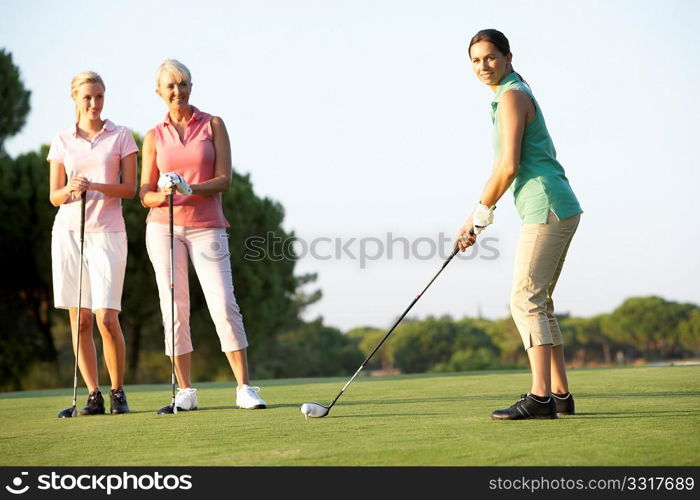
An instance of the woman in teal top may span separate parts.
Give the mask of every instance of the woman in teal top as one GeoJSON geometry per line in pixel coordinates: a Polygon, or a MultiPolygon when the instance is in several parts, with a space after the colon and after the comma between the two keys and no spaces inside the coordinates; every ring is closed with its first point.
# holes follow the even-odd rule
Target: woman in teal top
{"type": "Polygon", "coordinates": [[[516,208],[523,222],[518,241],[510,306],[512,315],[528,355],[532,376],[532,389],[509,408],[492,412],[492,419],[515,420],[537,418],[557,418],[557,414],[574,414],[574,400],[568,389],[561,334],[554,312],[552,297],[571,240],[577,228],[582,210],[559,163],[540,108],[529,86],[513,69],[509,41],[500,31],[488,29],[477,33],[470,41],[469,54],[476,77],[494,91],[491,114],[494,127],[493,143],[495,154],[492,170],[476,208],[459,231],[457,243],[462,251],[475,243],[477,235],[493,222],[493,209],[508,188],[513,192],[516,208]]]}

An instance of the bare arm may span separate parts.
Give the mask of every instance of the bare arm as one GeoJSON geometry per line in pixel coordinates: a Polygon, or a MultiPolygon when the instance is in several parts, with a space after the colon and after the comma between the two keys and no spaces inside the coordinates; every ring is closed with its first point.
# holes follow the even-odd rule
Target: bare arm
{"type": "Polygon", "coordinates": [[[495,159],[491,175],[486,183],[481,195],[480,202],[485,205],[491,207],[497,203],[510,186],[517,174],[520,160],[522,142],[524,131],[528,116],[534,109],[528,95],[521,91],[507,91],[501,98],[498,109],[500,125],[501,156],[495,159]]]}
{"type": "Polygon", "coordinates": [[[143,163],[141,176],[139,196],[144,207],[151,208],[162,206],[166,202],[168,194],[164,191],[159,191],[157,185],[159,174],[156,162],[155,137],[152,130],[145,135],[143,143],[142,158],[143,163]]]}
{"type": "Polygon", "coordinates": [[[137,190],[136,177],[136,162],[137,153],[132,153],[121,160],[120,164],[121,178],[121,182],[117,184],[91,183],[89,189],[98,191],[107,196],[119,198],[133,198],[136,194],[137,190]]]}
{"type": "MultiPolygon", "coordinates": [[[[522,142],[526,123],[534,119],[535,108],[529,97],[523,91],[507,91],[501,98],[498,109],[500,124],[501,155],[494,159],[491,174],[484,187],[479,202],[488,207],[493,207],[500,199],[510,186],[517,175],[520,161],[522,142]]],[[[459,230],[456,242],[462,251],[476,242],[476,236],[471,232],[474,226],[471,213],[459,230]]]]}
{"type": "Polygon", "coordinates": [[[230,187],[232,174],[232,166],[230,142],[228,134],[224,122],[218,117],[213,117],[211,123],[215,153],[215,170],[213,178],[198,184],[191,185],[193,194],[208,196],[227,191],[230,187]]]}

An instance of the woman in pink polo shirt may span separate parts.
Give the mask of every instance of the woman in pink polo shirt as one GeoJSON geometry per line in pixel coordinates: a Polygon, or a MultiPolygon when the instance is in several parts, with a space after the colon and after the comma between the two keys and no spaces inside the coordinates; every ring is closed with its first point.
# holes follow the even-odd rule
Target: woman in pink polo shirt
{"type": "Polygon", "coordinates": [[[79,413],[86,415],[105,413],[104,402],[98,384],[96,352],[92,334],[94,313],[103,343],[104,356],[111,382],[110,413],[127,413],[129,409],[123,387],[125,363],[125,344],[118,317],[121,307],[121,299],[127,256],[127,240],[121,208],[121,198],[134,198],[136,191],[136,157],[138,149],[130,131],[101,117],[104,101],[105,85],[100,76],[93,72],[83,72],[74,76],[71,83],[71,94],[76,106],[76,123],[53,138],[48,156],[50,167],[50,202],[58,208],[52,232],[52,267],[55,307],[69,310],[74,348],[80,334],[79,369],[89,391],[88,403],[79,413]],[[77,324],[80,243],[79,239],[81,194],[86,191],[86,205],[81,318],[79,328],[77,324]]]}
{"type": "Polygon", "coordinates": [[[223,214],[221,199],[230,186],[232,169],[229,137],[224,123],[220,118],[201,111],[188,103],[192,85],[190,71],[179,61],[168,59],[157,69],[156,92],[167,105],[168,113],[144,138],[140,196],[144,206],[150,208],[147,220],[146,240],[148,253],[155,271],[165,332],[165,350],[168,357],[174,355],[175,370],[179,388],[174,402],[178,410],[195,410],[198,405],[195,389],[191,386],[190,369],[192,346],[189,321],[188,255],[198,277],[221,344],[237,382],[236,406],[247,409],[265,408],[266,404],[259,395],[259,388],[250,386],[246,354],[248,343],[240,311],[235,298],[226,229],[229,225],[223,214]],[[174,195],[174,279],[175,301],[175,347],[171,345],[170,247],[168,197],[173,187],[179,192],[174,195]]]}

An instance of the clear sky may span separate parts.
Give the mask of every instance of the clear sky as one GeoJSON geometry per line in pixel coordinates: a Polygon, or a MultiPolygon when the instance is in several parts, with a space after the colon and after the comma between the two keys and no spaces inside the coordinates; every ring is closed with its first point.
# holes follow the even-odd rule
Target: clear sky
{"type": "MultiPolygon", "coordinates": [[[[0,0],[0,46],[10,50],[32,95],[32,110],[24,130],[6,144],[11,155],[34,150],[71,123],[74,113],[69,91],[71,75],[89,68],[102,74],[108,88],[103,116],[143,134],[165,115],[165,106],[154,93],[155,68],[168,56],[182,60],[193,73],[192,104],[224,119],[231,136],[235,169],[250,174],[257,194],[278,200],[286,210],[285,226],[309,244],[316,241],[316,258],[308,254],[298,263],[299,272],[317,272],[324,298],[307,312],[308,319],[322,315],[326,323],[345,329],[360,325],[389,326],[441,265],[440,256],[424,259],[441,233],[452,237],[477,201],[491,165],[490,90],[476,81],[468,64],[467,41],[479,29],[494,26],[510,38],[515,69],[529,82],[541,106],[561,161],[585,211],[554,298],[558,311],[585,316],[610,311],[629,296],[656,294],[668,299],[700,303],[700,204],[696,193],[700,179],[698,154],[700,66],[697,62],[699,3],[694,1],[381,1],[92,1],[0,0]],[[406,238],[417,250],[404,260],[402,243],[395,243],[393,258],[359,261],[360,239],[364,238],[368,255],[377,255],[377,238],[385,243],[390,232],[393,239],[406,238]],[[336,240],[357,257],[332,257],[336,240]]],[[[505,317],[519,223],[510,193],[500,201],[494,224],[482,235],[492,238],[475,258],[453,262],[412,311],[414,316],[439,315],[505,317]]]]}

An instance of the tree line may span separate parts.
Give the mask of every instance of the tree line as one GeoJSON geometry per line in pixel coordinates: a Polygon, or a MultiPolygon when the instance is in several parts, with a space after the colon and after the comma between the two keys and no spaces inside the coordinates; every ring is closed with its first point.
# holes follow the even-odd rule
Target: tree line
{"type": "MultiPolygon", "coordinates": [[[[674,302],[655,296],[629,298],[610,313],[585,318],[566,315],[557,315],[564,342],[564,350],[567,363],[576,366],[593,366],[700,357],[700,307],[694,304],[674,302]]],[[[368,365],[368,369],[387,371],[394,370],[405,373],[471,371],[475,370],[520,368],[527,366],[527,357],[515,324],[510,317],[497,320],[474,318],[453,319],[445,316],[437,318],[431,317],[421,320],[410,320],[400,325],[382,349],[368,365]]],[[[385,333],[377,328],[359,328],[347,332],[347,336],[355,340],[362,353],[368,354],[385,333]]]]}

